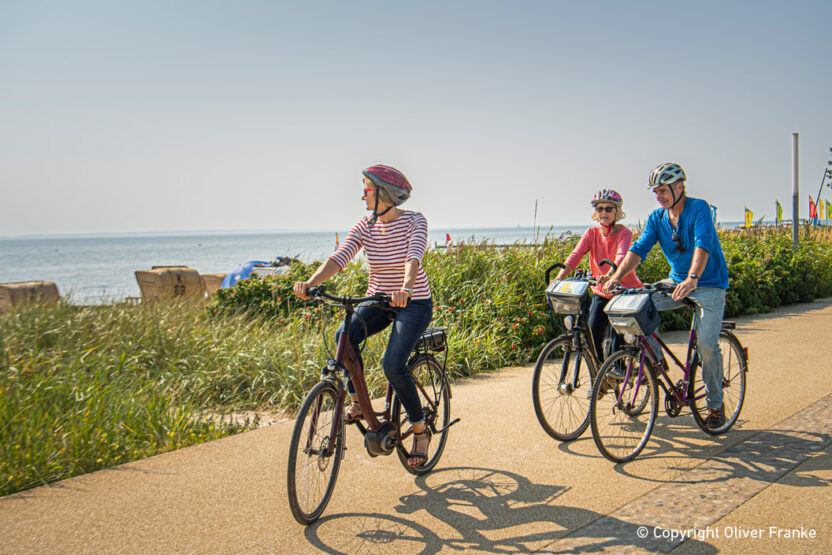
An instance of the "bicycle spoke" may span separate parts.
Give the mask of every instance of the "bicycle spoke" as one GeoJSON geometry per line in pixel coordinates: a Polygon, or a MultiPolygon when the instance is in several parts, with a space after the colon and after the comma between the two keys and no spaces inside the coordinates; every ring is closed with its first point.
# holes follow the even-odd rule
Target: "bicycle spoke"
{"type": "Polygon", "coordinates": [[[635,355],[629,351],[619,351],[610,357],[602,367],[594,385],[590,411],[593,438],[601,453],[607,458],[615,462],[624,462],[637,456],[645,446],[651,434],[658,410],[655,378],[649,373],[644,374],[644,383],[640,385],[638,395],[634,392],[639,381],[635,355]],[[616,367],[625,366],[625,375],[629,374],[633,378],[627,380],[610,375],[616,367]],[[643,410],[648,405],[650,410],[643,410]]]}
{"type": "Polygon", "coordinates": [[[589,362],[567,346],[573,339],[569,336],[564,336],[553,341],[543,348],[536,364],[533,379],[533,401],[536,414],[541,427],[552,437],[561,441],[568,441],[579,437],[589,424],[589,394],[591,386],[591,374],[589,362]]]}
{"type": "Polygon", "coordinates": [[[318,518],[326,506],[334,488],[343,451],[343,427],[334,438],[335,446],[330,435],[334,419],[340,417],[336,411],[338,392],[333,384],[321,381],[312,390],[305,400],[297,417],[291,440],[287,473],[288,490],[290,507],[295,518],[302,524],[309,524],[318,518]]]}
{"type": "Polygon", "coordinates": [[[693,377],[694,385],[694,397],[692,411],[697,424],[705,432],[711,434],[717,434],[726,432],[734,425],[740,414],[744,400],[746,383],[746,366],[741,345],[736,337],[724,329],[720,334],[719,341],[719,348],[722,360],[722,397],[726,420],[723,426],[715,430],[708,429],[705,423],[708,412],[705,392],[706,390],[701,366],[695,369],[693,377]]]}
{"type": "Polygon", "coordinates": [[[450,421],[450,404],[449,387],[444,376],[444,370],[434,356],[422,354],[414,361],[411,371],[425,416],[426,425],[435,432],[429,445],[426,462],[422,466],[413,467],[408,465],[410,439],[413,434],[407,414],[398,397],[395,397],[391,413],[391,417],[396,428],[398,441],[396,449],[402,465],[413,474],[420,475],[430,471],[438,462],[444,449],[448,433],[447,425],[450,421]],[[409,444],[405,447],[405,439],[409,444]]]}

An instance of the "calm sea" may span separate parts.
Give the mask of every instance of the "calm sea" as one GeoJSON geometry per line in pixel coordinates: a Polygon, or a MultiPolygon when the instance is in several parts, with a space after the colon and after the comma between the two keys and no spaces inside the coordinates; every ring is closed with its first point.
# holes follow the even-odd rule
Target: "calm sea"
{"type": "MultiPolygon", "coordinates": [[[[62,296],[69,295],[73,302],[88,304],[119,300],[129,296],[140,296],[134,271],[164,265],[183,265],[197,269],[201,274],[230,272],[240,263],[255,260],[271,261],[280,256],[294,257],[306,262],[325,259],[335,249],[335,232],[221,232],[68,236],[0,237],[0,283],[39,280],[55,281],[62,296]]],[[[435,229],[430,231],[430,245],[445,244],[447,233],[454,242],[465,240],[487,241],[499,244],[520,242],[534,243],[548,235],[556,237],[566,232],[582,233],[587,226],[532,228],[435,229]]],[[[343,241],[346,234],[344,230],[338,234],[343,241]]]]}

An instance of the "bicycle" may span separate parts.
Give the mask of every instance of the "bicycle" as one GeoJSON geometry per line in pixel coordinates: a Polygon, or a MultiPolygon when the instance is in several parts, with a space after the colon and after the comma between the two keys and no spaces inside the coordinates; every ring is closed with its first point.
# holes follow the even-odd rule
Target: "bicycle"
{"type": "MultiPolygon", "coordinates": [[[[727,432],[737,421],[744,402],[748,364],[748,351],[732,331],[737,325],[732,321],[722,321],[719,343],[723,361],[723,401],[726,412],[726,422],[715,430],[706,426],[707,410],[704,381],[697,369],[702,365],[694,329],[697,316],[694,309],[688,340],[686,359],[684,365],[653,329],[657,328],[660,318],[652,302],[652,295],[669,296],[673,288],[660,283],[638,289],[616,288],[618,303],[611,301],[606,308],[612,326],[626,337],[628,344],[611,355],[603,364],[594,383],[589,409],[593,439],[600,452],[608,459],[617,463],[630,461],[642,452],[650,438],[658,413],[658,386],[665,392],[664,408],[669,417],[677,417],[684,406],[690,407],[697,426],[707,434],[716,435],[727,432]],[[665,352],[683,372],[683,377],[674,384],[664,363],[660,362],[661,351],[665,352]],[[649,334],[661,350],[657,354],[644,335],[649,334]],[[649,412],[642,411],[649,400],[649,412]]],[[[680,303],[695,309],[697,305],[693,299],[685,298],[680,303]]]]}
{"type": "MultiPolygon", "coordinates": [[[[612,329],[608,329],[604,343],[604,352],[597,354],[588,321],[589,299],[589,287],[597,283],[585,270],[578,270],[573,278],[550,282],[550,272],[556,268],[566,269],[563,263],[555,263],[545,270],[547,308],[554,324],[565,332],[543,346],[535,365],[532,388],[533,405],[540,425],[551,437],[560,441],[571,441],[581,436],[589,425],[589,406],[592,385],[605,357],[610,351],[612,329]],[[566,315],[562,326],[556,318],[555,314],[566,315]]],[[[603,259],[598,265],[610,265],[614,270],[618,267],[610,260],[603,259]]]]}
{"type": "Polygon", "coordinates": [[[461,420],[450,421],[450,384],[446,373],[447,351],[446,328],[429,328],[423,333],[406,365],[411,373],[423,406],[425,423],[433,435],[427,460],[421,466],[408,466],[409,453],[402,442],[413,434],[405,409],[388,382],[384,410],[377,413],[372,406],[364,375],[364,368],[349,339],[349,330],[356,305],[363,303],[389,308],[390,297],[382,294],[360,297],[337,296],[327,293],[322,285],[307,289],[312,301],[339,306],[344,310],[344,323],[334,358],[329,359],[321,371],[321,379],[308,393],[298,413],[290,442],[287,475],[289,505],[294,518],[301,524],[310,524],[318,519],[328,504],[335,486],[345,446],[344,406],[348,382],[352,381],[366,426],[358,420],[354,421],[364,438],[365,447],[371,457],[390,454],[395,450],[405,469],[416,476],[425,474],[436,466],[445,448],[449,428],[461,420]],[[445,359],[441,364],[433,353],[445,351],[445,359]]]}

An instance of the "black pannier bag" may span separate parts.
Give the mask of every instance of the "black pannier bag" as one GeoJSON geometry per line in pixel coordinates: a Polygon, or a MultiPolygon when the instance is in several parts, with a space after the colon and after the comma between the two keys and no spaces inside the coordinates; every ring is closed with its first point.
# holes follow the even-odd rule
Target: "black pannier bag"
{"type": "Polygon", "coordinates": [[[576,315],[584,313],[588,309],[589,299],[589,283],[585,281],[571,280],[553,280],[546,290],[547,297],[555,313],[576,315]]]}
{"type": "Polygon", "coordinates": [[[644,335],[649,336],[657,329],[660,322],[660,317],[649,293],[642,294],[619,295],[610,300],[604,309],[612,326],[618,334],[644,335]]]}

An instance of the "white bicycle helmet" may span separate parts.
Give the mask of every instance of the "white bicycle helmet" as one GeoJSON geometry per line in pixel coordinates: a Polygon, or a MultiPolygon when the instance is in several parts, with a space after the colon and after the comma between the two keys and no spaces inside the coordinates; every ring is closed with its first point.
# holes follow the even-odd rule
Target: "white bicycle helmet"
{"type": "Polygon", "coordinates": [[[670,185],[687,179],[684,171],[680,165],[672,162],[662,164],[655,168],[650,175],[648,188],[651,189],[664,185],[670,185]]]}

